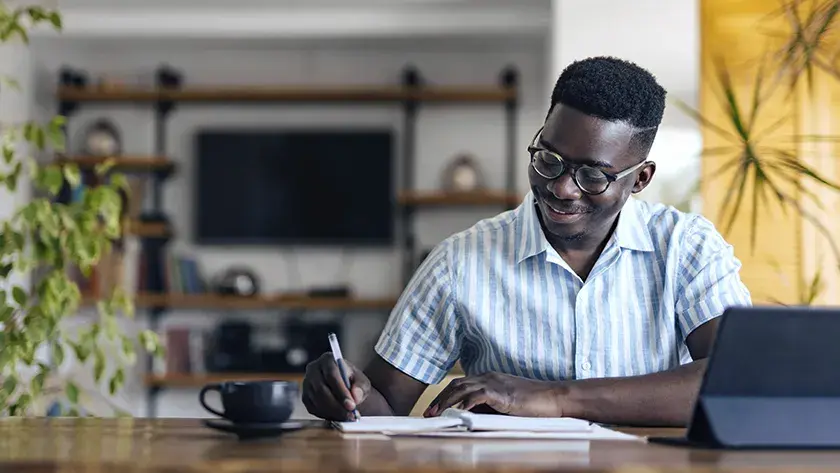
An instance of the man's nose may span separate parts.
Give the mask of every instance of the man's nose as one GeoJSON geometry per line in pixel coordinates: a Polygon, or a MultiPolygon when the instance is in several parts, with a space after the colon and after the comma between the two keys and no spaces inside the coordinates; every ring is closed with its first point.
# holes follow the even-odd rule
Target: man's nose
{"type": "Polygon", "coordinates": [[[580,189],[575,183],[570,170],[566,170],[561,176],[551,181],[547,184],[548,190],[557,198],[563,200],[577,200],[582,197],[582,193],[580,189]]]}

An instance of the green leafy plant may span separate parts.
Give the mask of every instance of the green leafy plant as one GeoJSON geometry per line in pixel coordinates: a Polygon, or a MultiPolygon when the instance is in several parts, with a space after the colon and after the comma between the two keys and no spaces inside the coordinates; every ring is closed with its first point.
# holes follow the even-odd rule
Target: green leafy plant
{"type": "Polygon", "coordinates": [[[837,65],[838,56],[840,52],[833,37],[840,9],[840,0],[790,0],[782,4],[767,20],[773,21],[782,16],[788,28],[782,31],[768,31],[767,35],[781,40],[781,46],[776,49],[771,56],[776,70],[775,84],[786,82],[789,88],[788,95],[793,94],[803,76],[806,79],[809,91],[813,89],[814,70],[820,70],[840,80],[840,70],[837,65]]]}
{"type": "MultiPolygon", "coordinates": [[[[119,316],[133,317],[133,303],[119,288],[96,302],[97,318],[74,333],[66,328],[67,319],[78,313],[82,300],[80,288],[69,275],[75,267],[88,277],[104,255],[108,254],[121,236],[122,191],[129,192],[124,175],[111,172],[111,163],[106,162],[96,168],[95,173],[106,180],[102,185],[81,188],[82,178],[79,168],[72,164],[58,164],[52,159],[42,164],[34,154],[53,154],[64,150],[64,117],[56,116],[47,125],[33,121],[0,124],[0,152],[3,164],[0,168],[0,187],[15,192],[21,185],[32,185],[33,197],[15,210],[12,216],[0,224],[0,323],[3,329],[0,335],[0,415],[37,415],[39,400],[48,399],[59,402],[70,415],[84,412],[83,390],[74,379],[61,379],[59,369],[67,362],[90,367],[98,389],[114,394],[124,385],[126,368],[135,362],[137,342],[145,352],[161,354],[161,346],[155,333],[147,330],[131,337],[120,327],[119,316]],[[64,187],[78,190],[81,197],[65,203],[56,198],[64,187]],[[20,150],[29,148],[32,155],[20,150]]],[[[28,41],[27,30],[44,22],[60,31],[62,24],[60,12],[35,6],[9,8],[0,2],[0,42],[28,41]]],[[[17,85],[13,78],[6,78],[2,92],[14,91],[17,85]]]]}
{"type": "Polygon", "coordinates": [[[702,151],[703,156],[712,160],[722,159],[722,164],[715,168],[710,175],[711,181],[720,178],[723,174],[731,172],[731,178],[719,210],[723,223],[724,234],[729,234],[737,218],[742,215],[742,206],[747,205],[750,218],[750,237],[753,252],[756,246],[758,214],[774,205],[785,212],[792,210],[813,224],[822,235],[828,240],[836,258],[840,263],[840,252],[827,226],[804,207],[796,193],[810,199],[818,208],[823,208],[820,200],[806,183],[824,186],[836,191],[840,190],[840,186],[822,175],[815,169],[802,163],[796,146],[804,137],[791,136],[787,141],[777,139],[777,132],[790,118],[786,115],[757,130],[760,113],[766,99],[764,94],[766,63],[762,63],[755,75],[748,104],[744,106],[727,68],[719,59],[715,66],[716,97],[725,117],[725,122],[714,123],[683,102],[676,103],[686,114],[696,120],[699,125],[726,141],[725,145],[706,148],[702,151]]]}

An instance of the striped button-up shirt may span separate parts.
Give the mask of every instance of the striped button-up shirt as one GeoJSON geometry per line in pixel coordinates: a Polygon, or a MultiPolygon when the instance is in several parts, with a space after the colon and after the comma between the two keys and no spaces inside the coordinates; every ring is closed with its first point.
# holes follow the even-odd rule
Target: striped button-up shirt
{"type": "Polygon", "coordinates": [[[466,375],[500,372],[542,380],[558,380],[639,375],[670,369],[692,360],[684,340],[695,328],[722,314],[726,307],[751,305],[750,293],[739,278],[740,264],[729,245],[706,218],[630,197],[622,210],[615,230],[587,279],[583,281],[547,242],[537,216],[533,195],[529,193],[519,207],[482,221],[438,244],[416,271],[391,314],[374,350],[383,358],[407,374],[427,384],[439,383],[459,359],[466,375]]]}

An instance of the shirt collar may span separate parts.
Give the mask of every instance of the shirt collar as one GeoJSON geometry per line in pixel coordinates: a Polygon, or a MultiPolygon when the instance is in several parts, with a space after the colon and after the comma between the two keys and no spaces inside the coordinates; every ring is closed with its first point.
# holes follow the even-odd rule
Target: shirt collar
{"type": "MultiPolygon", "coordinates": [[[[630,197],[625,204],[621,211],[613,238],[620,248],[649,252],[654,250],[652,238],[648,226],[648,217],[635,198],[630,197]]],[[[516,226],[518,241],[516,259],[517,263],[550,249],[550,245],[545,236],[537,214],[536,203],[533,193],[529,190],[518,210],[518,216],[516,226]]]]}
{"type": "Polygon", "coordinates": [[[533,192],[529,190],[518,210],[519,214],[516,226],[518,241],[516,259],[517,263],[546,251],[550,246],[544,235],[537,213],[536,202],[533,192]]]}
{"type": "Polygon", "coordinates": [[[653,242],[648,223],[649,216],[638,200],[631,196],[626,202],[619,215],[614,237],[616,242],[620,247],[628,249],[648,252],[654,250],[653,242]]]}

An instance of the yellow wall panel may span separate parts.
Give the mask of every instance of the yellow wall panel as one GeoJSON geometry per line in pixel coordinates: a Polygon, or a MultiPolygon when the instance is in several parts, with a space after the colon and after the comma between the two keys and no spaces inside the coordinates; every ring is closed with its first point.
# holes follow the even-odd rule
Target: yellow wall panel
{"type": "MultiPolygon", "coordinates": [[[[724,232],[727,221],[718,211],[723,202],[734,199],[726,193],[733,185],[734,170],[716,177],[712,174],[725,162],[739,157],[737,150],[742,149],[730,113],[724,109],[717,66],[722,64],[729,73],[743,121],[749,121],[756,76],[761,67],[761,60],[766,49],[781,46],[780,41],[767,34],[772,31],[782,32],[786,26],[782,17],[772,17],[771,13],[779,8],[779,2],[756,0],[702,0],[701,5],[701,72],[699,113],[711,122],[730,132],[735,138],[725,138],[707,127],[703,131],[704,149],[733,146],[733,152],[722,156],[705,156],[702,163],[701,184],[704,213],[724,232]]],[[[769,302],[772,298],[795,304],[802,289],[802,220],[795,212],[784,212],[771,195],[767,196],[768,205],[761,205],[756,217],[754,245],[752,239],[753,227],[752,206],[754,187],[748,184],[745,188],[745,195],[733,227],[725,236],[734,246],[737,255],[744,265],[742,276],[757,303],[769,302]],[[779,268],[783,268],[785,274],[779,275],[779,268]]],[[[763,101],[752,127],[752,132],[774,129],[758,142],[759,146],[797,150],[790,138],[799,133],[798,104],[781,90],[763,101]],[[783,117],[788,118],[782,124],[776,123],[783,117]]],[[[799,196],[795,186],[777,181],[780,189],[798,200],[799,196]]]]}

